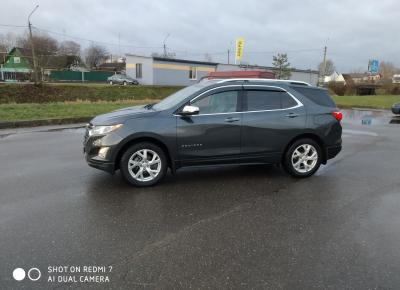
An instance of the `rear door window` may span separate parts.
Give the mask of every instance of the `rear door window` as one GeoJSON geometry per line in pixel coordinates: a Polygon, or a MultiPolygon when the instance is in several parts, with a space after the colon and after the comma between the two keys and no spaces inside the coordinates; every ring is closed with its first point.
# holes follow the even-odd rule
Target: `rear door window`
{"type": "Polygon", "coordinates": [[[296,106],[297,103],[290,95],[283,91],[265,90],[246,90],[245,103],[245,110],[250,111],[274,110],[291,108],[296,106]]]}
{"type": "Polygon", "coordinates": [[[293,86],[292,88],[318,105],[328,107],[336,107],[335,103],[332,99],[327,90],[317,89],[318,88],[300,87],[295,87],[293,86]]]}
{"type": "Polygon", "coordinates": [[[281,109],[281,91],[255,90],[246,90],[246,97],[247,111],[273,110],[277,109],[281,109]]]}

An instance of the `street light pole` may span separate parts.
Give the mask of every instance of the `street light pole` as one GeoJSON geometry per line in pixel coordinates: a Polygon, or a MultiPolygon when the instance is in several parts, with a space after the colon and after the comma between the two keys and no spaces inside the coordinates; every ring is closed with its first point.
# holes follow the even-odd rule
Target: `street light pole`
{"type": "Polygon", "coordinates": [[[35,85],[38,81],[38,77],[37,64],[37,60],[35,52],[35,50],[32,33],[32,25],[30,21],[30,18],[35,11],[39,8],[39,5],[36,5],[36,6],[29,15],[28,18],[28,23],[30,39],[32,54],[34,69],[34,79],[35,85]]]}
{"type": "Polygon", "coordinates": [[[166,59],[167,55],[166,41],[170,35],[169,33],[168,33],[163,42],[164,57],[165,57],[166,59]]]}

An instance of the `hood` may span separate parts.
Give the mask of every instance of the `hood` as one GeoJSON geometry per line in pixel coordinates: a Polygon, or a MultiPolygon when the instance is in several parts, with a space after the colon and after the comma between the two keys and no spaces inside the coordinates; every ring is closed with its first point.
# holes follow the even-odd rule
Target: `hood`
{"type": "Polygon", "coordinates": [[[143,106],[137,106],[129,107],[113,111],[109,113],[104,114],[97,116],[90,121],[91,124],[96,125],[110,125],[122,123],[129,119],[142,117],[146,116],[147,117],[155,114],[158,112],[151,109],[147,109],[143,106]]]}

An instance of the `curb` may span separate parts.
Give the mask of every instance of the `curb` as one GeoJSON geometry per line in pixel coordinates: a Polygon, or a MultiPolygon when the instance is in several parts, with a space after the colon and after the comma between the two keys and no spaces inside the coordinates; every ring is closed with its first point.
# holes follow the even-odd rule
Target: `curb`
{"type": "Polygon", "coordinates": [[[16,121],[4,122],[0,122],[0,129],[18,128],[27,127],[47,126],[50,125],[61,125],[66,124],[83,123],[88,122],[94,117],[78,117],[76,118],[66,118],[46,119],[36,120],[16,121]]]}

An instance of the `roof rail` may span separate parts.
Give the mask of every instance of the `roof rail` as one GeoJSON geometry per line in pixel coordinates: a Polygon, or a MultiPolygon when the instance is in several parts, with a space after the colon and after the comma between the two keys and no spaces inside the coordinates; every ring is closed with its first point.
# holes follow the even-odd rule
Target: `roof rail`
{"type": "Polygon", "coordinates": [[[232,82],[239,81],[245,81],[252,82],[250,81],[257,82],[281,82],[291,84],[302,85],[306,86],[310,86],[312,85],[306,82],[293,80],[287,80],[273,79],[255,78],[231,78],[229,79],[222,79],[217,82],[218,83],[232,82]]]}

